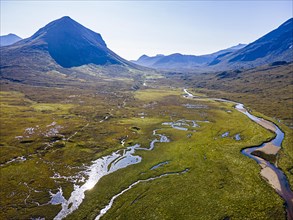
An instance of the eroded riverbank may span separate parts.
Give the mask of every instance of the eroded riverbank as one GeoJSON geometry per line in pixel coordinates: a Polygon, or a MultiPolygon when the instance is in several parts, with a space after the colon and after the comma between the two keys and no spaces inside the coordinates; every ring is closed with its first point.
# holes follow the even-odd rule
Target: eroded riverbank
{"type": "Polygon", "coordinates": [[[257,151],[261,151],[268,155],[276,155],[280,149],[282,142],[284,138],[284,133],[280,129],[280,128],[271,122],[261,118],[251,115],[245,108],[242,103],[235,106],[236,109],[249,117],[253,121],[265,128],[275,133],[277,135],[271,141],[261,144],[260,146],[243,149],[241,152],[245,155],[255,160],[262,168],[260,173],[262,177],[266,179],[267,181],[275,190],[286,202],[287,218],[291,220],[293,217],[293,193],[290,187],[288,180],[286,176],[277,166],[262,158],[253,154],[253,153],[257,151]]]}

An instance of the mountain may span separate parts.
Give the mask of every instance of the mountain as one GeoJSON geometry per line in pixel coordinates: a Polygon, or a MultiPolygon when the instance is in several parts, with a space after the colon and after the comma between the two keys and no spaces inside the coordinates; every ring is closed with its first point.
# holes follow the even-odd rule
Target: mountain
{"type": "Polygon", "coordinates": [[[18,36],[14,34],[11,34],[11,33],[7,35],[0,36],[0,46],[7,46],[15,43],[23,39],[18,36]]]}
{"type": "Polygon", "coordinates": [[[220,68],[249,68],[267,64],[272,63],[277,61],[281,61],[292,62],[293,60],[293,18],[291,18],[276,29],[272,31],[255,41],[251,43],[245,47],[233,53],[217,58],[211,62],[211,66],[215,65],[220,68]]]}
{"type": "Polygon", "coordinates": [[[161,58],[156,62],[154,63],[152,67],[153,67],[161,69],[188,69],[203,65],[209,62],[211,59],[210,57],[205,55],[203,56],[187,55],[183,55],[179,53],[175,53],[161,58]]]}
{"type": "Polygon", "coordinates": [[[78,23],[67,16],[65,16],[48,24],[39,30],[31,37],[20,41],[15,44],[3,49],[3,53],[6,57],[13,58],[17,60],[22,56],[26,56],[35,53],[42,53],[42,55],[49,56],[48,60],[50,60],[65,68],[76,67],[88,64],[105,65],[117,64],[120,65],[128,65],[133,66],[132,64],[119,56],[109,49],[100,34],[94,32],[78,23]]]}
{"type": "Polygon", "coordinates": [[[210,54],[198,56],[192,55],[183,55],[178,53],[169,55],[167,56],[161,55],[153,57],[149,57],[145,55],[141,56],[137,61],[132,61],[135,63],[143,66],[160,69],[175,70],[186,70],[197,69],[203,71],[213,71],[231,69],[246,69],[281,61],[284,62],[293,62],[293,18],[291,18],[276,29],[253,42],[247,45],[241,44],[210,54]]]}
{"type": "Polygon", "coordinates": [[[106,78],[110,76],[113,77],[127,78],[136,71],[145,70],[145,67],[141,67],[122,58],[108,48],[101,35],[92,31],[73,20],[69,17],[65,16],[48,24],[39,30],[29,38],[21,40],[12,45],[1,47],[1,53],[0,68],[1,70],[0,79],[34,85],[56,83],[61,84],[66,83],[71,80],[76,81],[75,79],[97,80],[97,76],[106,78]]]}
{"type": "Polygon", "coordinates": [[[164,55],[160,54],[157,55],[153,57],[150,57],[146,55],[142,55],[137,61],[131,61],[137,64],[142,65],[147,67],[151,67],[159,60],[164,57],[165,57],[164,55]]]}
{"type": "Polygon", "coordinates": [[[145,55],[141,56],[137,61],[133,61],[137,64],[148,67],[160,69],[185,69],[192,68],[198,66],[200,66],[207,63],[212,59],[207,56],[201,56],[187,55],[183,55],[179,53],[174,53],[176,54],[166,55],[168,56],[161,55],[157,55],[153,57],[149,57],[145,55]]]}
{"type": "Polygon", "coordinates": [[[242,48],[246,46],[245,44],[238,44],[238,45],[222,50],[216,52],[211,54],[203,55],[199,56],[191,55],[183,55],[179,53],[177,53],[165,56],[166,55],[157,55],[153,57],[150,57],[146,55],[141,56],[137,61],[132,61],[135,63],[144,66],[153,68],[164,69],[193,69],[191,68],[206,66],[216,58],[222,54],[227,55],[225,54],[231,53],[242,48]]]}

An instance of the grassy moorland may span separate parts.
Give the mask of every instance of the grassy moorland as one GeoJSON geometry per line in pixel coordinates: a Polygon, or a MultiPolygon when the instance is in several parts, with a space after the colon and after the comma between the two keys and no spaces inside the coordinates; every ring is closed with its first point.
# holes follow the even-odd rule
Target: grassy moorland
{"type": "Polygon", "coordinates": [[[122,120],[118,123],[138,127],[141,136],[134,140],[134,143],[139,143],[146,147],[154,137],[151,136],[153,129],[160,129],[159,133],[167,135],[170,139],[171,143],[159,143],[153,151],[149,152],[141,151],[137,153],[143,157],[142,163],[125,168],[105,177],[91,190],[86,193],[86,197],[79,210],[70,215],[67,219],[93,219],[102,208],[106,206],[112,197],[139,179],[145,179],[165,173],[180,171],[189,168],[189,172],[181,175],[170,176],[149,182],[139,184],[121,196],[115,201],[113,206],[103,219],[134,219],[138,217],[149,219],[222,219],[229,217],[233,219],[284,219],[285,217],[281,199],[275,193],[259,176],[259,167],[255,162],[243,156],[240,152],[243,147],[256,145],[267,139],[271,138],[272,134],[249,120],[242,114],[234,110],[232,105],[205,100],[199,101],[186,100],[180,97],[178,90],[142,90],[134,93],[135,101],[138,106],[145,105],[143,110],[145,114],[144,118],[135,117],[122,120]],[[210,122],[197,122],[201,126],[185,131],[180,131],[161,124],[162,122],[175,121],[180,119],[197,120],[210,122]],[[154,170],[149,169],[162,161],[171,161],[167,164],[154,170]],[[202,108],[192,109],[185,108],[183,104],[192,104],[202,106],[202,108]],[[233,138],[238,132],[241,136],[242,141],[237,141],[233,138]],[[221,135],[228,131],[229,136],[222,139],[221,135]]]}
{"type": "MultiPolygon", "coordinates": [[[[157,143],[154,151],[136,151],[143,158],[142,162],[117,171],[105,177],[92,189],[86,192],[86,198],[77,211],[67,217],[70,219],[93,219],[109,202],[111,198],[137,180],[157,176],[164,173],[181,171],[188,168],[188,172],[181,175],[168,176],[149,182],[139,184],[116,200],[104,219],[135,219],[139,217],[147,219],[244,219],[285,219],[283,202],[270,186],[260,178],[258,165],[252,160],[242,155],[239,151],[244,147],[257,145],[270,138],[274,135],[246,118],[246,116],[233,109],[233,105],[203,99],[199,101],[183,99],[181,89],[171,89],[167,87],[158,87],[154,89],[143,89],[142,82],[146,80],[147,85],[156,81],[145,75],[134,82],[128,81],[124,83],[102,81],[98,84],[81,84],[77,87],[38,87],[12,83],[2,84],[1,99],[1,153],[1,219],[28,219],[36,217],[51,219],[61,210],[60,205],[41,205],[50,201],[50,192],[56,192],[61,186],[67,199],[73,189],[73,182],[64,178],[56,179],[51,178],[57,173],[63,176],[75,176],[85,169],[93,160],[124,147],[119,143],[126,138],[125,147],[138,143],[145,147],[155,138],[152,134],[154,129],[161,129],[157,132],[165,135],[172,141],[168,143],[157,143]],[[181,120],[197,120],[199,127],[190,127],[188,131],[177,130],[161,123],[181,120]],[[155,165],[168,160],[170,163],[153,170],[149,169],[155,165]],[[236,142],[234,135],[240,134],[241,140],[236,142]],[[228,137],[221,137],[224,132],[229,132],[228,137]]],[[[284,149],[279,160],[280,166],[288,166],[291,155],[284,149]]],[[[285,145],[290,143],[290,139],[285,139],[285,145]]]]}
{"type": "Polygon", "coordinates": [[[226,71],[213,73],[169,73],[165,76],[171,80],[173,84],[177,82],[183,82],[188,88],[196,88],[196,91],[204,93],[211,97],[220,97],[229,99],[244,103],[245,105],[266,115],[272,118],[279,119],[289,127],[293,126],[293,79],[293,63],[277,66],[263,66],[247,70],[226,71]]]}
{"type": "Polygon", "coordinates": [[[191,88],[192,88],[193,93],[203,93],[210,97],[225,98],[246,104],[244,105],[252,110],[253,114],[263,117],[277,124],[285,133],[285,138],[278,159],[278,165],[286,174],[292,186],[293,184],[293,146],[292,141],[293,133],[292,129],[293,125],[293,64],[291,63],[284,65],[279,65],[275,66],[269,65],[247,70],[226,71],[215,73],[167,73],[166,76],[170,85],[172,81],[172,85],[180,86],[180,82],[191,88]]]}
{"type": "Polygon", "coordinates": [[[293,146],[292,141],[293,133],[292,129],[293,125],[293,72],[293,63],[285,65],[277,66],[266,66],[244,71],[238,71],[224,72],[210,75],[208,74],[201,80],[197,79],[195,74],[191,84],[195,85],[193,92],[202,92],[211,97],[216,97],[225,98],[243,103],[257,116],[259,116],[271,121],[278,125],[285,133],[285,138],[282,145],[282,149],[279,154],[278,165],[285,173],[289,180],[291,185],[293,185],[293,146]]]}
{"type": "Polygon", "coordinates": [[[54,174],[58,173],[62,176],[74,176],[93,160],[109,149],[120,147],[120,139],[127,135],[131,138],[133,133],[127,131],[123,125],[117,126],[115,122],[115,117],[132,117],[132,112],[125,111],[121,107],[123,103],[127,103],[131,97],[122,91],[109,92],[105,90],[91,90],[37,87],[22,85],[9,85],[1,87],[8,90],[0,92],[1,102],[1,146],[0,150],[1,176],[1,207],[5,207],[1,213],[1,219],[26,219],[46,213],[46,218],[51,219],[59,210],[60,206],[39,206],[35,203],[44,204],[50,201],[50,191],[55,192],[61,186],[64,192],[65,196],[69,196],[73,188],[72,182],[62,179],[52,179],[54,174]],[[99,122],[107,116],[110,122],[106,125],[99,122]],[[11,91],[11,87],[18,91],[11,91]]]}

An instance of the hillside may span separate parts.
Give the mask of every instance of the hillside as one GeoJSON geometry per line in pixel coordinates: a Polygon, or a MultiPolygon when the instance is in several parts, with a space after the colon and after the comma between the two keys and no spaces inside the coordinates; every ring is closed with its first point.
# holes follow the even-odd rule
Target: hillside
{"type": "Polygon", "coordinates": [[[0,65],[1,71],[1,78],[10,81],[18,82],[37,85],[40,84],[64,84],[74,82],[76,78],[86,80],[94,80],[98,76],[104,75],[120,77],[131,76],[133,72],[146,69],[127,61],[116,54],[108,48],[101,35],[92,31],[73,20],[70,17],[66,16],[51,22],[39,30],[29,38],[20,41],[12,45],[1,48],[1,61],[0,65]]]}
{"type": "Polygon", "coordinates": [[[186,87],[190,87],[207,94],[212,97],[224,98],[241,102],[250,107],[271,117],[279,119],[288,126],[293,127],[293,70],[293,63],[286,63],[288,64],[276,65],[266,65],[242,71],[238,70],[220,71],[212,73],[178,73],[176,74],[172,72],[166,73],[166,77],[173,82],[173,85],[180,86],[180,83],[184,83],[186,87]]]}
{"type": "Polygon", "coordinates": [[[183,71],[188,70],[197,69],[202,72],[205,71],[213,71],[235,69],[247,69],[279,61],[292,62],[293,60],[293,17],[274,30],[253,42],[247,45],[241,44],[210,54],[198,56],[192,55],[184,55],[177,53],[165,56],[164,55],[160,55],[153,57],[149,57],[145,55],[141,56],[138,60],[133,62],[140,65],[158,69],[183,71]]]}
{"type": "Polygon", "coordinates": [[[211,66],[215,65],[216,68],[226,69],[231,68],[250,68],[271,63],[278,61],[284,61],[289,62],[293,61],[293,18],[292,18],[285,22],[276,29],[272,31],[241,49],[231,54],[216,58],[210,65],[211,66]]]}
{"type": "MultiPolygon", "coordinates": [[[[180,220],[209,219],[227,220],[238,219],[290,220],[293,194],[289,187],[293,185],[293,151],[292,146],[293,132],[288,126],[293,127],[293,62],[278,60],[279,56],[273,53],[277,62],[248,69],[235,69],[223,61],[250,46],[242,44],[207,55],[201,56],[174,54],[168,56],[158,55],[154,57],[142,56],[140,61],[152,67],[160,68],[160,72],[127,61],[109,49],[101,34],[92,31],[66,16],[47,24],[30,37],[9,46],[1,47],[0,101],[1,109],[0,172],[1,176],[0,193],[0,219],[111,219],[176,219],[180,220]],[[219,63],[207,66],[216,59],[220,59],[219,63]],[[221,71],[221,61],[226,69],[221,71]],[[239,105],[232,101],[240,102],[245,105],[239,105]],[[219,100],[214,97],[232,100],[219,100]]],[[[109,25],[106,18],[102,24],[109,25]]]]}

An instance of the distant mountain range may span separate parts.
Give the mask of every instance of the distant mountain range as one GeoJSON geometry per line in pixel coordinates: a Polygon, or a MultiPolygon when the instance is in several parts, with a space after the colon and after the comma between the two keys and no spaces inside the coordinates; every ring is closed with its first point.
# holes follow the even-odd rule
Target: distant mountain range
{"type": "Polygon", "coordinates": [[[6,46],[11,45],[23,39],[18,36],[14,34],[9,33],[11,34],[0,36],[0,46],[6,46]]]}
{"type": "Polygon", "coordinates": [[[75,74],[81,76],[93,76],[100,72],[111,74],[111,71],[121,75],[123,71],[133,74],[136,70],[149,70],[147,67],[172,70],[192,70],[199,67],[201,71],[218,71],[224,69],[250,68],[278,61],[289,62],[293,62],[293,34],[293,21],[292,17],[278,28],[250,44],[246,45],[242,44],[216,52],[211,54],[199,56],[189,55],[184,55],[177,53],[166,56],[162,55],[151,57],[144,55],[133,63],[122,58],[108,48],[105,42],[100,34],[92,31],[73,20],[69,17],[65,16],[46,25],[29,38],[21,40],[13,35],[3,36],[1,38],[1,43],[13,43],[10,45],[1,47],[1,58],[0,65],[1,71],[0,78],[15,81],[26,82],[43,80],[44,81],[55,80],[57,76],[66,81],[66,76],[71,76],[75,74]],[[88,66],[92,70],[88,73],[88,66]],[[15,39],[14,44],[11,39],[15,39]],[[6,41],[2,39],[10,39],[6,41]]]}
{"type": "Polygon", "coordinates": [[[293,60],[293,17],[276,29],[248,45],[242,44],[216,52],[211,54],[199,56],[189,55],[183,55],[178,53],[165,56],[166,55],[158,55],[153,57],[149,57],[145,55],[141,56],[138,60],[133,62],[140,65],[153,68],[170,70],[171,69],[176,69],[180,70],[198,68],[209,70],[211,70],[245,68],[251,68],[279,61],[292,62],[293,60]]]}
{"type": "Polygon", "coordinates": [[[241,49],[247,45],[245,44],[237,44],[239,45],[235,46],[210,54],[198,56],[192,55],[183,55],[179,53],[177,53],[169,55],[159,55],[152,57],[150,57],[146,55],[141,56],[137,61],[131,61],[133,62],[140,65],[153,68],[164,69],[191,69],[196,67],[205,66],[206,66],[215,59],[220,56],[223,56],[229,54],[238,50],[241,49]]]}

